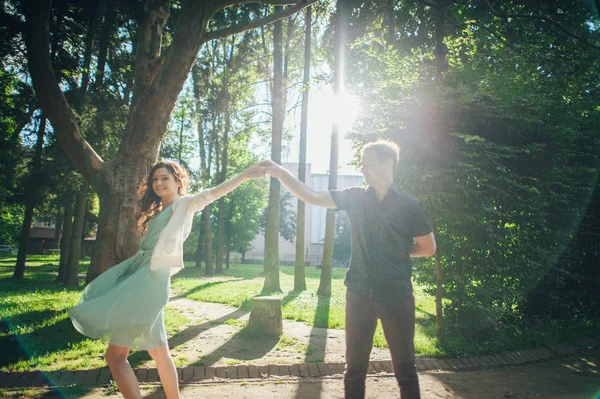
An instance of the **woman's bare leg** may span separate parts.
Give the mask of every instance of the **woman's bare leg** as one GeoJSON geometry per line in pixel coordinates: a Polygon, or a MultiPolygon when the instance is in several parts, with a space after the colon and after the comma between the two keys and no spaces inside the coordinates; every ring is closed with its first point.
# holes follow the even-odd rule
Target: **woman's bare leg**
{"type": "Polygon", "coordinates": [[[168,347],[159,347],[148,351],[148,352],[156,364],[161,382],[167,399],[179,399],[180,395],[178,381],[177,371],[169,351],[168,347]]]}
{"type": "Polygon", "coordinates": [[[121,392],[125,399],[140,399],[142,398],[137,379],[127,359],[130,349],[130,348],[109,344],[105,355],[105,359],[109,366],[113,378],[117,384],[119,391],[121,392]]]}

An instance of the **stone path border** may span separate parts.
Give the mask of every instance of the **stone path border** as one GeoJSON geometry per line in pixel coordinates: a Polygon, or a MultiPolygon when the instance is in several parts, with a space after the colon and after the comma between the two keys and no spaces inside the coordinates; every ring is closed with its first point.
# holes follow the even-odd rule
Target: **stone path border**
{"type": "MultiPolygon", "coordinates": [[[[581,354],[600,345],[600,337],[580,339],[575,345],[555,345],[518,351],[509,351],[497,354],[477,357],[445,358],[416,357],[417,371],[436,370],[461,371],[486,369],[519,365],[529,363],[536,363],[567,356],[581,354]]],[[[282,364],[262,365],[242,365],[207,367],[191,367],[177,368],[179,379],[181,384],[247,379],[283,379],[309,377],[324,377],[342,375],[345,369],[345,363],[303,363],[287,365],[282,364]]],[[[108,384],[111,378],[110,371],[106,368],[93,370],[37,372],[0,372],[0,387],[7,388],[67,386],[73,385],[82,386],[94,386],[108,384]]],[[[392,363],[388,360],[384,361],[370,361],[368,375],[393,375],[392,363]]],[[[134,370],[139,382],[148,384],[159,383],[157,370],[152,368],[139,368],[134,370]]]]}

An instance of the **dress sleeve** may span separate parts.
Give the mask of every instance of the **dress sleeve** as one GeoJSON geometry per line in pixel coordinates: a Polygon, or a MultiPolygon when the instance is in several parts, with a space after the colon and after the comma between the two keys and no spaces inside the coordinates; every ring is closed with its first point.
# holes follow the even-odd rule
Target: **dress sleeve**
{"type": "Polygon", "coordinates": [[[192,196],[191,197],[188,207],[188,213],[193,213],[201,211],[205,206],[211,203],[217,199],[214,195],[211,189],[206,189],[192,196]]]}
{"type": "Polygon", "coordinates": [[[336,209],[340,210],[344,210],[350,212],[358,206],[361,197],[364,193],[364,189],[360,187],[351,187],[346,189],[336,190],[330,190],[330,194],[332,198],[336,205],[336,209]]]}

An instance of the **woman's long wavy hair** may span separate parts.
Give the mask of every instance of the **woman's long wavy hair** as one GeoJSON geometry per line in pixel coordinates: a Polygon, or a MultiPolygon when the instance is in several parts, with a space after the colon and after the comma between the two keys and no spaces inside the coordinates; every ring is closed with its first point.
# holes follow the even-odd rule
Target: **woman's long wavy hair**
{"type": "Polygon", "coordinates": [[[139,211],[136,217],[140,231],[144,232],[151,218],[162,210],[162,205],[160,197],[154,191],[152,187],[153,177],[156,170],[160,168],[165,168],[173,175],[178,186],[178,191],[179,195],[186,195],[188,186],[188,174],[185,168],[175,162],[167,160],[162,160],[153,165],[145,181],[141,183],[138,189],[138,194],[139,202],[138,207],[139,211]]]}

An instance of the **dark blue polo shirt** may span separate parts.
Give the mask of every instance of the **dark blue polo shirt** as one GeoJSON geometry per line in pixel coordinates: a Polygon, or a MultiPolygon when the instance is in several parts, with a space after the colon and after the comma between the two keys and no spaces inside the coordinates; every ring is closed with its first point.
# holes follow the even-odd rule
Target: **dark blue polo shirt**
{"type": "Polygon", "coordinates": [[[396,185],[392,185],[381,202],[377,196],[373,187],[353,187],[341,190],[331,190],[330,192],[338,210],[343,210],[347,212],[350,220],[352,249],[349,269],[346,276],[345,283],[349,290],[359,295],[372,298],[403,297],[413,294],[411,281],[412,265],[409,252],[414,242],[414,237],[426,235],[432,232],[429,219],[421,203],[413,197],[399,190],[396,185]]]}

